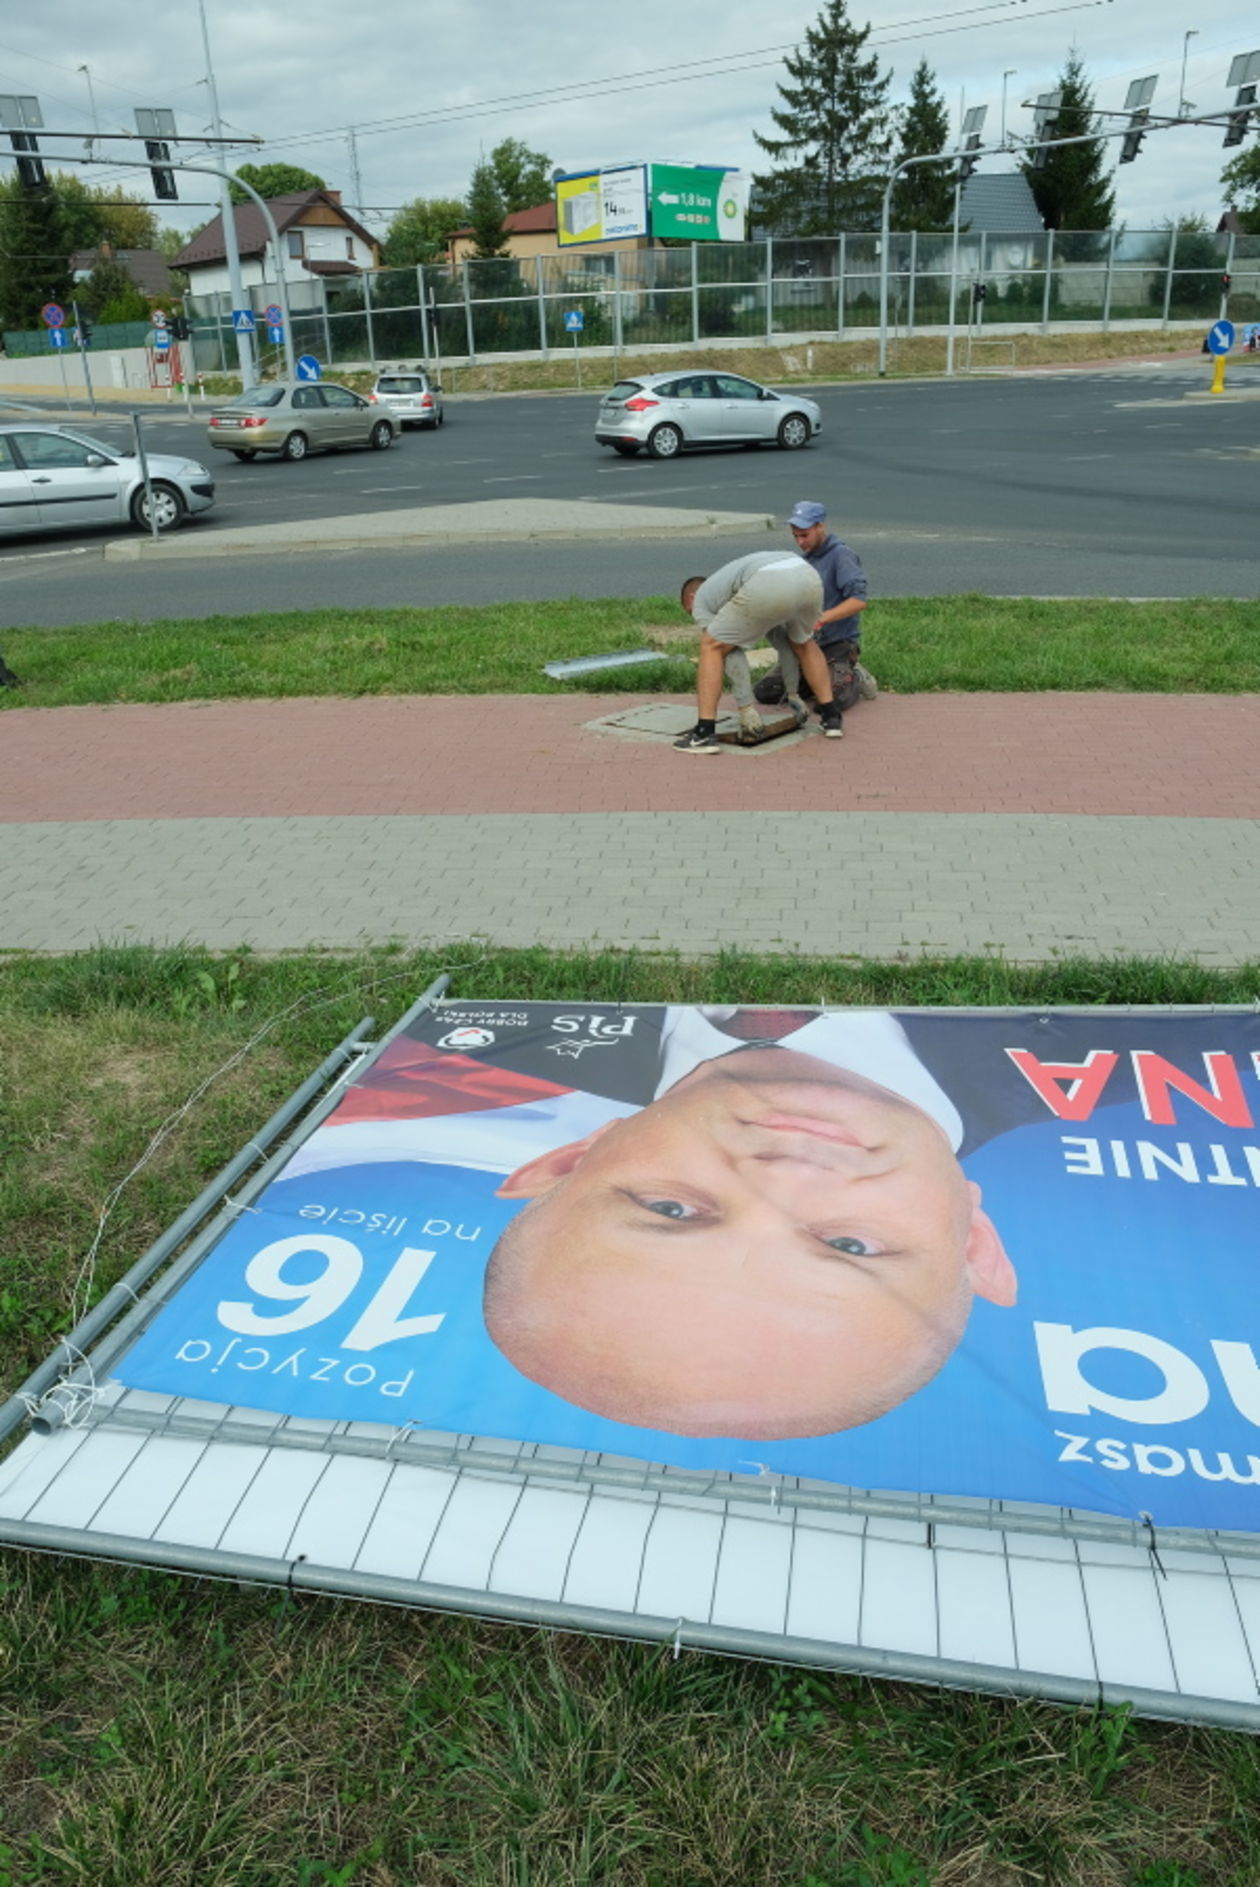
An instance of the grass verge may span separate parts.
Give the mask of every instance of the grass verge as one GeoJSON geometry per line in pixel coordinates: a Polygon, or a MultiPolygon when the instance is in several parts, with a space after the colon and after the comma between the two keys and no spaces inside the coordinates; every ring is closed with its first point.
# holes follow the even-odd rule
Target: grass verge
{"type": "MultiPolygon", "coordinates": [[[[676,600],[656,595],[640,601],[610,599],[508,604],[493,607],[304,612],[149,623],[109,623],[59,629],[6,629],[3,653],[27,685],[21,691],[0,691],[0,708],[296,696],[459,693],[686,692],[693,672],[676,639],[686,621],[676,600]],[[655,646],[663,647],[660,666],[606,672],[572,683],[554,682],[541,672],[545,661],[655,646]]],[[[1233,693],[1260,688],[1260,602],[1207,599],[1145,603],[1089,599],[1043,601],[972,596],[881,600],[866,613],[865,652],[882,685],[897,692],[1093,690],[1233,693]]]]}
{"type": "MultiPolygon", "coordinates": [[[[1072,1711],[596,1641],[0,1552],[0,1887],[69,1882],[114,1887],[670,1887],[1250,1887],[1260,1876],[1260,1741],[1135,1721],[1122,1711],[1072,1711]]],[[[176,1103],[271,1020],[261,1045],[215,1085],[120,1200],[104,1245],[96,1288],[103,1289],[364,1011],[386,1025],[439,968],[456,965],[455,992],[470,998],[995,1004],[1252,1001],[1260,997],[1260,963],[1225,972],[1160,961],[1064,962],[1038,969],[970,959],[894,964],[728,955],[704,962],[622,953],[478,952],[477,946],[437,953],[225,958],[197,951],[109,950],[0,964],[0,1153],[0,1355],[6,1392],[51,1345],[102,1202],[176,1103]]]]}

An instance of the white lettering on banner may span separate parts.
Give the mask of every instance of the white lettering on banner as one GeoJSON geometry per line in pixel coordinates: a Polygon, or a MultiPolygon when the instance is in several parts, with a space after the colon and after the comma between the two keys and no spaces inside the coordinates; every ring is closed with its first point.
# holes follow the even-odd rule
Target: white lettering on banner
{"type": "Polygon", "coordinates": [[[1066,1173],[1075,1176],[1133,1178],[1135,1164],[1142,1179],[1155,1182],[1168,1175],[1190,1184],[1260,1187],[1260,1147],[1248,1145],[1232,1150],[1219,1143],[1211,1143],[1206,1150],[1212,1170],[1202,1171],[1194,1150],[1188,1143],[1176,1143],[1172,1151],[1147,1140],[1135,1141],[1130,1148],[1121,1139],[1105,1141],[1088,1137],[1060,1136],[1066,1173]],[[1237,1170],[1239,1160],[1246,1165],[1246,1173],[1237,1170]]]}
{"type": "Polygon", "coordinates": [[[633,1033],[637,1018],[633,1016],[621,1017],[615,1020],[597,1015],[583,1016],[563,1016],[552,1019],[552,1030],[569,1033],[585,1031],[596,1037],[627,1038],[633,1033]]]}
{"type": "MultiPolygon", "coordinates": [[[[255,1254],[245,1269],[245,1284],[260,1297],[297,1303],[297,1308],[280,1316],[260,1314],[254,1301],[221,1300],[218,1307],[219,1323],[240,1334],[272,1337],[308,1328],[333,1316],[346,1303],[361,1279],[364,1259],[357,1246],[340,1237],[315,1233],[274,1241],[255,1254]],[[282,1275],[284,1264],[295,1256],[314,1252],[325,1257],[323,1274],[308,1283],[289,1283],[282,1275]]],[[[408,1246],[399,1255],[346,1337],[335,1339],[341,1347],[364,1351],[407,1337],[430,1335],[444,1323],[444,1311],[406,1318],[400,1316],[437,1252],[408,1246]]]]}
{"type": "Polygon", "coordinates": [[[1195,1446],[1182,1451],[1166,1445],[1130,1444],[1115,1438],[1092,1439],[1055,1430],[1055,1436],[1066,1444],[1057,1457],[1059,1462],[1098,1466],[1117,1472],[1135,1471],[1148,1475],[1175,1477],[1188,1472],[1206,1481],[1260,1486],[1260,1457],[1250,1454],[1245,1455],[1246,1471],[1240,1469],[1231,1452],[1215,1451],[1215,1467],[1209,1467],[1205,1454],[1195,1446]],[[1096,1457],[1085,1451],[1091,1448],[1096,1451],[1096,1457]]]}
{"type": "MultiPolygon", "coordinates": [[[[405,1395],[414,1378],[415,1370],[409,1369],[403,1377],[389,1381],[377,1381],[379,1371],[375,1365],[362,1362],[347,1363],[339,1357],[309,1356],[304,1346],[283,1355],[263,1345],[251,1345],[240,1350],[226,1367],[249,1373],[265,1370],[272,1375],[288,1375],[296,1381],[323,1382],[338,1381],[355,1389],[375,1386],[377,1394],[397,1399],[405,1395]]],[[[176,1353],[176,1362],[202,1363],[215,1347],[208,1340],[187,1339],[176,1353]]],[[[223,1352],[225,1359],[232,1346],[223,1352]]]]}
{"type": "MultiPolygon", "coordinates": [[[[1099,1327],[1077,1331],[1067,1324],[1034,1322],[1033,1328],[1038,1350],[1047,1407],[1058,1412],[1084,1414],[1097,1410],[1143,1425],[1190,1420],[1201,1413],[1211,1399],[1208,1379],[1197,1363],[1170,1343],[1146,1333],[1118,1328],[1099,1327]],[[1081,1372],[1081,1360],[1092,1351],[1109,1350],[1137,1355],[1154,1364],[1163,1374],[1164,1385],[1155,1395],[1139,1399],[1117,1396],[1098,1390],[1081,1372]]],[[[1260,1366],[1250,1343],[1210,1339],[1210,1346],[1225,1387],[1236,1410],[1252,1425],[1260,1428],[1260,1366]]]]}
{"type": "Polygon", "coordinates": [[[1173,1345],[1145,1333],[1118,1328],[1098,1327],[1077,1331],[1067,1324],[1034,1322],[1034,1328],[1048,1408],[1058,1412],[1084,1414],[1098,1410],[1124,1420],[1153,1425],[1191,1419],[1207,1407],[1210,1394],[1207,1380],[1196,1364],[1173,1345]],[[1163,1373],[1164,1387],[1154,1395],[1142,1398],[1117,1397],[1096,1388],[1081,1374],[1081,1358],[1096,1350],[1115,1350],[1139,1356],[1154,1364],[1163,1373]]]}

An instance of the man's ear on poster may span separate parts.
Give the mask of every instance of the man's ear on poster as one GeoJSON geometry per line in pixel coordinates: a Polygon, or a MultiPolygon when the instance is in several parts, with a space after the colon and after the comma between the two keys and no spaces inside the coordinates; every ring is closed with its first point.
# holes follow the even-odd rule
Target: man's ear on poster
{"type": "Polygon", "coordinates": [[[543,1197],[577,1168],[594,1143],[618,1123],[611,1121],[603,1124],[581,1139],[550,1150],[527,1162],[508,1175],[496,1190],[496,1196],[503,1198],[531,1200],[543,1197]]]}

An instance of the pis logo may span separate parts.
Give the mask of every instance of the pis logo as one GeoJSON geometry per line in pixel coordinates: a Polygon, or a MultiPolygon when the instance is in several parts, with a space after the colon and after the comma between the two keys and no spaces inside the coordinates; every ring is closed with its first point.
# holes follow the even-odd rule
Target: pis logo
{"type": "Polygon", "coordinates": [[[634,1030],[636,1017],[624,1016],[615,1019],[596,1015],[556,1017],[551,1024],[552,1029],[565,1035],[567,1039],[549,1045],[549,1052],[565,1057],[576,1059],[588,1048],[610,1046],[631,1036],[634,1030]]]}
{"type": "Polygon", "coordinates": [[[439,1040],[438,1047],[468,1053],[491,1046],[497,1040],[494,1031],[480,1026],[463,1026],[453,1030],[439,1040]]]}

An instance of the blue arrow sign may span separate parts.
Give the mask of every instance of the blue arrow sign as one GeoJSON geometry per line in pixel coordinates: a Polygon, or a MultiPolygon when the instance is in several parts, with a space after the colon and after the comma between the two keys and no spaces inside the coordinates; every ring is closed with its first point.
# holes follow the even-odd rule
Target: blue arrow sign
{"type": "Polygon", "coordinates": [[[50,343],[54,349],[63,350],[69,346],[69,337],[64,328],[54,327],[49,330],[48,337],[50,343]]]}
{"type": "Polygon", "coordinates": [[[295,363],[297,378],[301,381],[320,381],[322,369],[317,358],[310,355],[301,355],[295,363]]]}
{"type": "Polygon", "coordinates": [[[584,328],[584,313],[580,310],[571,310],[565,312],[565,330],[571,332],[581,332],[584,328]]]}
{"type": "Polygon", "coordinates": [[[1207,337],[1207,346],[1210,353],[1218,356],[1227,354],[1233,347],[1235,339],[1235,327],[1229,320],[1218,320],[1210,330],[1207,337]]]}
{"type": "Polygon", "coordinates": [[[256,323],[252,311],[245,309],[232,310],[232,324],[235,332],[251,334],[255,331],[256,323]]]}
{"type": "Polygon", "coordinates": [[[284,336],[284,330],[282,325],[269,325],[267,331],[269,341],[273,344],[279,345],[283,342],[284,336]]]}

